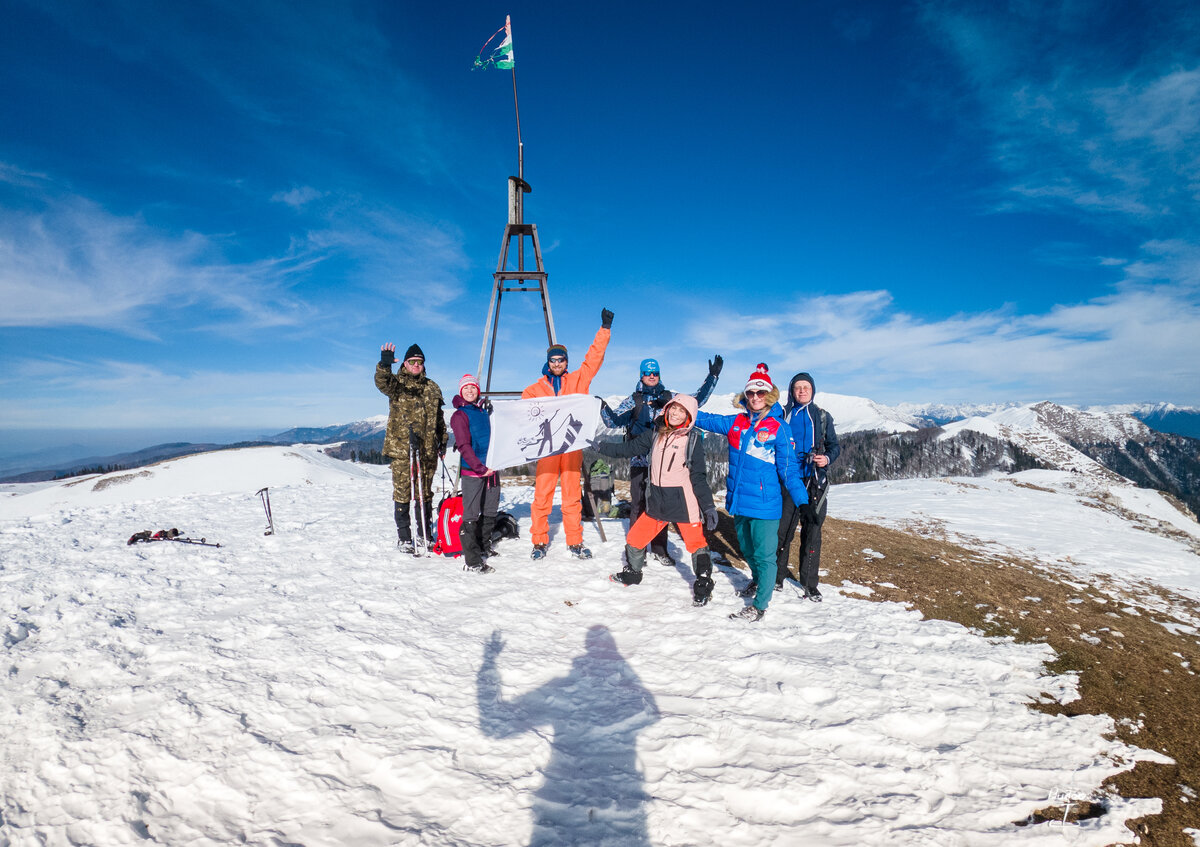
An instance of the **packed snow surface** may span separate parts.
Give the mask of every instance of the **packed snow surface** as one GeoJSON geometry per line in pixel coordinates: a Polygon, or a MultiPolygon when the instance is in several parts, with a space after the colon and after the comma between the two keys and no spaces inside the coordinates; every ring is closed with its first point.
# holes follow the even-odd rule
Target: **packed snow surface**
{"type": "Polygon", "coordinates": [[[1139,488],[1125,481],[1106,481],[1079,472],[1032,470],[1010,475],[974,478],[914,479],[831,486],[829,513],[837,517],[902,528],[915,528],[1006,554],[1013,554],[1087,575],[1106,575],[1118,586],[1149,582],[1200,600],[1200,524],[1157,491],[1139,488]]]}
{"type": "MultiPolygon", "coordinates": [[[[1049,648],[986,638],[897,605],[868,602],[856,586],[830,587],[819,606],[785,590],[758,625],[729,620],[744,572],[719,566],[714,601],[702,609],[690,606],[690,568],[650,564],[642,586],[626,588],[605,579],[620,567],[623,525],[606,521],[607,544],[587,525],[593,561],[570,559],[554,511],[550,556],[536,564],[528,558],[529,488],[505,488],[502,506],[520,519],[523,538],[502,542],[493,575],[467,574],[456,560],[404,556],[395,550],[388,469],[338,463],[307,447],[269,447],[194,456],[136,471],[0,493],[0,589],[6,666],[0,712],[0,844],[339,845],[922,845],[1105,844],[1128,839],[1123,820],[1158,811],[1158,801],[1112,799],[1109,813],[1071,828],[1013,824],[1062,796],[1092,797],[1105,778],[1152,754],[1104,737],[1114,729],[1108,716],[1053,717],[1028,708],[1034,699],[1074,697],[1075,680],[1046,674],[1049,648]],[[222,544],[217,548],[168,543],[125,544],[136,530],[172,528],[222,544]],[[258,488],[268,486],[277,532],[267,537],[258,488]]],[[[894,508],[862,503],[866,486],[835,488],[832,514],[894,508]]]]}

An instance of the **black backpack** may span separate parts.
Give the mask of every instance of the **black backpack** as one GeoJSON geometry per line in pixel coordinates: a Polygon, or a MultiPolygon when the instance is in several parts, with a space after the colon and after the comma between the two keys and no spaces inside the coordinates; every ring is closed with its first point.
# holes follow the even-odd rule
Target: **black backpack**
{"type": "Polygon", "coordinates": [[[491,533],[493,542],[509,538],[519,538],[519,527],[517,521],[510,513],[504,512],[499,512],[496,517],[495,523],[491,533]]]}

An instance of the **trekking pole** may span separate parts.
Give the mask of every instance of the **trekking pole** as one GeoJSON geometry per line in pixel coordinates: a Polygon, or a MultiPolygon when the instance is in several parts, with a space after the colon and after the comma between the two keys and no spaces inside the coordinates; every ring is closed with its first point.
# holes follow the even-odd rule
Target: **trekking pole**
{"type": "Polygon", "coordinates": [[[599,514],[589,486],[583,490],[593,513],[593,520],[600,536],[601,541],[606,543],[607,539],[601,523],[599,514]]]}
{"type": "Polygon", "coordinates": [[[424,490],[423,476],[420,457],[419,442],[414,431],[410,429],[410,477],[416,486],[416,499],[419,509],[417,521],[418,529],[421,530],[422,540],[427,556],[430,548],[428,533],[428,523],[425,516],[424,499],[424,490]]]}
{"type": "Polygon", "coordinates": [[[275,530],[273,522],[273,518],[269,498],[269,491],[266,486],[255,493],[260,497],[263,504],[268,526],[263,536],[270,536],[274,534],[275,530]]]}

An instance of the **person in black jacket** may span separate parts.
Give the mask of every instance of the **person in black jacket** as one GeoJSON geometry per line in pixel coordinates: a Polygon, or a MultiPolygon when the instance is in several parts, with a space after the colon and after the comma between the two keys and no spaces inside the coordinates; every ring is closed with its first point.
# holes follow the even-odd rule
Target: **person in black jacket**
{"type": "Polygon", "coordinates": [[[797,570],[797,577],[806,598],[817,603],[823,600],[818,585],[822,524],[827,512],[828,467],[840,453],[833,417],[814,403],[815,386],[812,376],[805,371],[793,376],[789,386],[784,418],[791,427],[796,452],[801,464],[801,476],[804,480],[813,509],[807,516],[796,507],[785,487],[783,491],[784,504],[779,527],[777,558],[776,586],[781,587],[784,578],[789,575],[788,563],[792,542],[798,527],[800,531],[800,559],[797,570]]]}
{"type": "Polygon", "coordinates": [[[631,525],[626,537],[626,567],[619,573],[611,575],[612,580],[627,586],[640,584],[646,555],[645,548],[658,533],[665,530],[668,523],[675,523],[688,551],[692,555],[695,580],[693,586],[693,604],[701,607],[708,602],[713,588],[711,556],[704,533],[705,529],[715,529],[718,518],[711,490],[706,475],[703,448],[703,434],[693,428],[698,406],[695,398],[689,395],[676,395],[665,407],[658,423],[632,440],[621,442],[597,442],[592,447],[604,455],[621,458],[645,457],[649,460],[645,510],[631,525]]]}

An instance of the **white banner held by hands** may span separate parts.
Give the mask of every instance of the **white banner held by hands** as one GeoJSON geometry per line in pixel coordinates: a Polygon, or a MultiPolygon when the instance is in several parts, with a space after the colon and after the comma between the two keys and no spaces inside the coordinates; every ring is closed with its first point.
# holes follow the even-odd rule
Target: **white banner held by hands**
{"type": "Polygon", "coordinates": [[[491,433],[485,465],[490,469],[497,470],[583,449],[593,438],[600,421],[600,401],[591,395],[573,394],[564,396],[495,401],[490,419],[491,433]]]}

